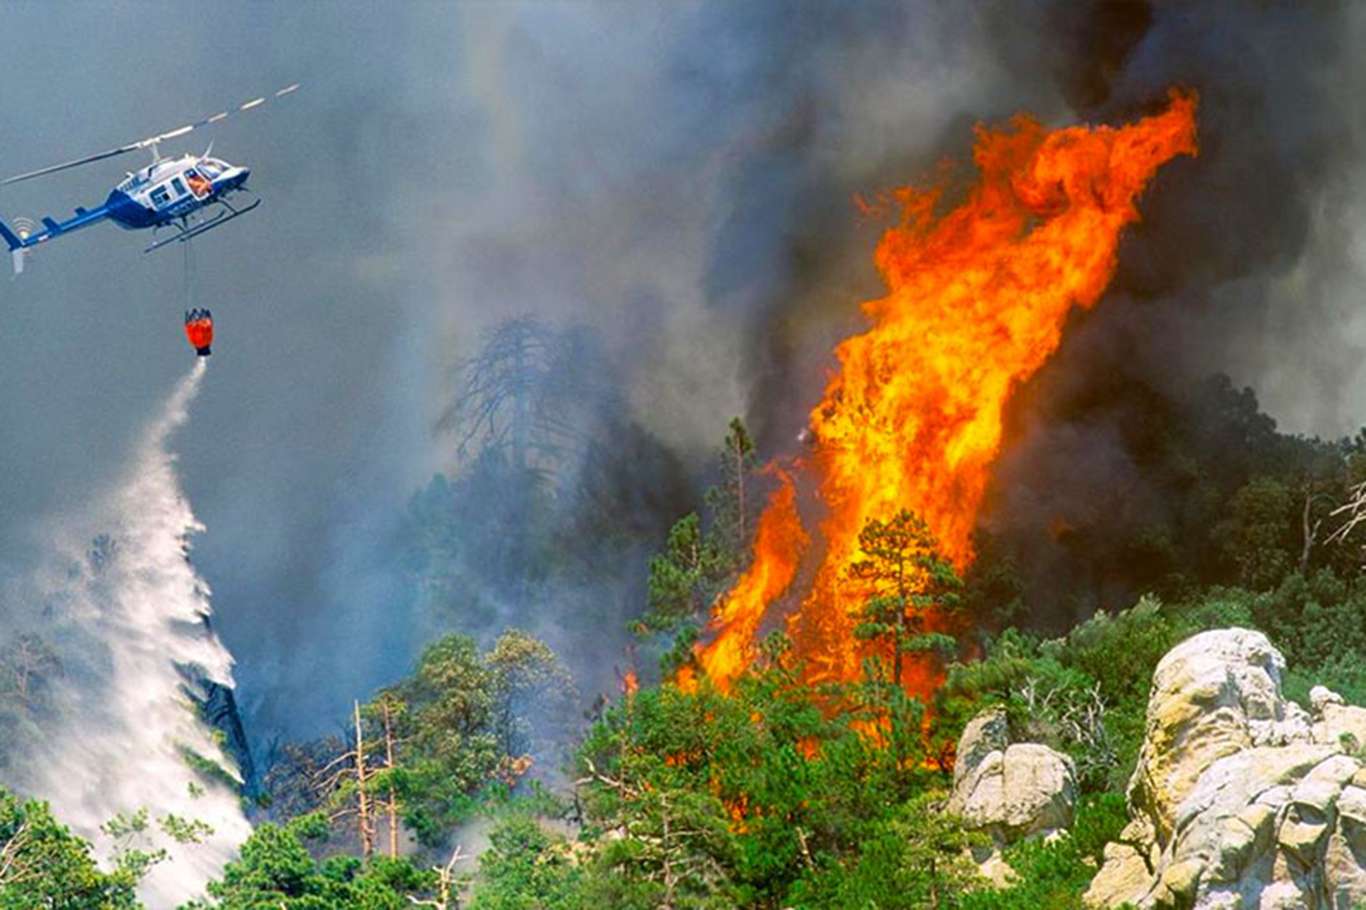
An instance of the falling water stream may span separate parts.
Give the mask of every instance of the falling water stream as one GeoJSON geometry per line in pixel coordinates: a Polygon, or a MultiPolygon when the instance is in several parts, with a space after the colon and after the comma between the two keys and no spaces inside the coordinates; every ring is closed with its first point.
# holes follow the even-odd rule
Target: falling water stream
{"type": "Polygon", "coordinates": [[[26,791],[50,801],[59,818],[93,842],[106,862],[117,847],[99,828],[114,815],[146,809],[151,824],[133,846],[168,849],[170,857],[153,868],[139,892],[151,910],[164,910],[198,894],[251,831],[228,777],[236,772],[209,727],[199,717],[193,700],[205,680],[231,687],[232,658],[209,627],[210,590],[188,559],[192,536],[205,529],[196,519],[178,481],[169,437],[185,422],[206,371],[206,359],[200,357],[138,440],[127,470],[104,495],[50,528],[52,563],[39,572],[34,585],[59,626],[61,639],[80,657],[68,668],[59,711],[40,741],[26,746],[26,791]],[[198,843],[181,844],[162,834],[156,822],[168,814],[204,822],[214,830],[198,843]]]}

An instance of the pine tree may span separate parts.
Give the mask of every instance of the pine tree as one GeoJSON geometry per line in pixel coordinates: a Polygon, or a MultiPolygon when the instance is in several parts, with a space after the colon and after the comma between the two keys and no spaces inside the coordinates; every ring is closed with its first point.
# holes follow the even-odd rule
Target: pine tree
{"type": "Polygon", "coordinates": [[[866,596],[854,614],[856,637],[874,643],[891,656],[891,673],[887,675],[879,656],[870,661],[870,683],[889,716],[898,762],[905,759],[923,711],[906,697],[908,654],[952,654],[958,643],[950,636],[930,630],[927,619],[930,612],[947,613],[958,608],[962,583],[952,565],[940,554],[935,537],[923,519],[904,509],[885,522],[872,518],[859,533],[861,557],[849,566],[849,581],[861,588],[866,596]]]}

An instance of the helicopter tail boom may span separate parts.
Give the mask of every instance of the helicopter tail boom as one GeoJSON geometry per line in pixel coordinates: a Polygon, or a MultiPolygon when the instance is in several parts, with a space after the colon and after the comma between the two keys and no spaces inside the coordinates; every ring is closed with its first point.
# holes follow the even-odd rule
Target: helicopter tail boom
{"type": "Polygon", "coordinates": [[[22,273],[25,254],[32,248],[46,241],[102,221],[109,216],[109,210],[105,205],[92,210],[77,209],[73,218],[63,222],[58,222],[48,216],[41,219],[44,230],[34,234],[17,234],[4,222],[0,220],[0,234],[11,251],[15,275],[22,273]]]}

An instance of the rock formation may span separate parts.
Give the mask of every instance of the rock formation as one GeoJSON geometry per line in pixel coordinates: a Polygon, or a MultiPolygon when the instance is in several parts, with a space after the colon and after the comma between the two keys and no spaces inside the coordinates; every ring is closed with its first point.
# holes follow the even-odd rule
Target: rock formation
{"type": "Polygon", "coordinates": [[[1104,864],[1085,895],[1089,906],[1110,907],[1130,902],[1141,907],[1256,908],[1263,910],[1351,908],[1366,900],[1366,761],[1359,749],[1366,743],[1366,709],[1345,705],[1339,696],[1319,686],[1312,692],[1310,713],[1284,698],[1280,689],[1285,659],[1260,632],[1230,628],[1195,635],[1166,654],[1155,671],[1147,711],[1145,737],[1128,789],[1130,822],[1117,842],[1107,845],[1104,864]]]}
{"type": "Polygon", "coordinates": [[[1048,836],[1071,825],[1077,790],[1072,759],[1046,746],[1033,743],[1010,743],[1005,711],[996,708],[979,715],[967,725],[957,746],[953,791],[946,810],[962,817],[967,824],[992,836],[993,847],[974,856],[986,876],[999,884],[1009,878],[1009,870],[1000,857],[1000,847],[1030,835],[1048,836]]]}

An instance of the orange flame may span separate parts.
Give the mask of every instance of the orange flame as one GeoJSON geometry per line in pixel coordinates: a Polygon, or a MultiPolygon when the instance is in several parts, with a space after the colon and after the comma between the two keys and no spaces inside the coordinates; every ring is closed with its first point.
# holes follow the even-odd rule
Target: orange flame
{"type": "MultiPolygon", "coordinates": [[[[784,594],[792,582],[809,540],[798,515],[795,487],[790,473],[776,469],[780,484],[770,497],[756,530],[753,563],[714,611],[709,627],[715,634],[711,644],[698,652],[698,661],[703,671],[724,692],[736,675],[752,662],[755,656],[755,636],[768,605],[784,594]]],[[[684,668],[679,677],[680,685],[690,689],[695,681],[691,668],[684,668]]]]}
{"type": "MultiPolygon", "coordinates": [[[[1134,202],[1160,166],[1178,154],[1195,155],[1195,96],[1173,91],[1166,111],[1123,127],[1071,127],[1050,132],[1030,117],[1017,116],[1006,130],[977,129],[974,158],[981,176],[962,203],[936,219],[941,189],[904,188],[894,193],[905,213],[903,223],[884,232],[874,259],[888,287],[887,296],[863,304],[872,327],[837,346],[838,369],[809,420],[819,447],[812,465],[816,490],[828,511],[819,528],[826,545],[811,588],[788,624],[810,681],[856,679],[868,647],[852,635],[859,594],[847,584],[847,567],[859,557],[858,534],[869,519],[887,519],[904,507],[924,517],[945,554],[961,571],[973,558],[970,536],[1002,438],[1003,411],[1014,388],[1037,371],[1058,347],[1070,309],[1095,305],[1114,273],[1120,229],[1140,218],[1134,202]]],[[[762,517],[752,565],[715,612],[715,638],[699,650],[700,664],[722,688],[747,666],[763,612],[790,586],[806,544],[789,478],[762,517]]],[[[929,695],[941,681],[938,669],[923,661],[902,681],[912,693],[929,695]]]]}

